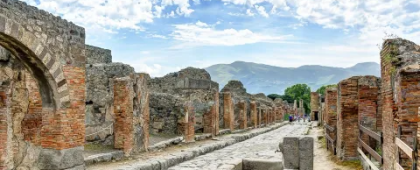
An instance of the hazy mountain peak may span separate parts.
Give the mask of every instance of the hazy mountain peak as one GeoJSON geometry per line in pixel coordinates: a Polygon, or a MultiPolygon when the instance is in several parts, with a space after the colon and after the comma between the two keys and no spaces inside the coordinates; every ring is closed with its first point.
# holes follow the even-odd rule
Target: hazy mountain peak
{"type": "Polygon", "coordinates": [[[359,63],[351,67],[347,68],[333,67],[317,65],[305,65],[300,67],[294,68],[272,66],[268,65],[241,61],[236,61],[230,64],[219,64],[204,68],[210,73],[212,80],[216,81],[220,84],[220,88],[223,88],[225,84],[227,84],[229,80],[240,80],[249,93],[255,93],[262,92],[266,94],[275,93],[283,94],[284,90],[288,87],[298,83],[304,83],[309,85],[313,91],[314,91],[323,85],[330,84],[335,84],[344,79],[358,75],[369,75],[380,76],[380,67],[378,63],[372,62],[359,63]]]}

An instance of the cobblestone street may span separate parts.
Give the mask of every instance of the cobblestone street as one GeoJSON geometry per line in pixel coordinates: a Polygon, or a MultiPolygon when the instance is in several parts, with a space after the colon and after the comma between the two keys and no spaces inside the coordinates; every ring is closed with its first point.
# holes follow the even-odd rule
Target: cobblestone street
{"type": "Polygon", "coordinates": [[[173,167],[169,168],[171,170],[205,170],[228,169],[232,169],[237,162],[241,162],[243,158],[270,159],[281,159],[281,154],[275,152],[278,148],[279,143],[282,137],[286,136],[295,135],[300,135],[306,133],[310,123],[295,123],[293,124],[287,125],[275,130],[258,136],[250,139],[227,147],[204,155],[198,157],[189,161],[185,162],[173,167]]]}

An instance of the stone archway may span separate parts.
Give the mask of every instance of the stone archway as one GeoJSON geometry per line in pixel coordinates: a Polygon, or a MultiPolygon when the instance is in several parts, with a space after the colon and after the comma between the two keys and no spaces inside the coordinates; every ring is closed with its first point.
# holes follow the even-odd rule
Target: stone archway
{"type": "MultiPolygon", "coordinates": [[[[35,156],[33,165],[24,168],[47,169],[59,169],[82,168],[84,164],[82,153],[83,149],[85,132],[84,128],[85,88],[85,56],[84,29],[50,14],[15,0],[2,0],[0,4],[0,45],[10,51],[15,61],[20,63],[35,80],[42,103],[42,119],[39,142],[34,142],[29,139],[24,139],[28,144],[32,144],[39,148],[35,156]]],[[[16,129],[15,123],[8,121],[13,114],[12,105],[12,96],[15,91],[13,82],[0,81],[0,169],[15,169],[16,163],[10,163],[13,150],[11,133],[16,129]]],[[[16,122],[23,125],[26,121],[16,122]]]]}

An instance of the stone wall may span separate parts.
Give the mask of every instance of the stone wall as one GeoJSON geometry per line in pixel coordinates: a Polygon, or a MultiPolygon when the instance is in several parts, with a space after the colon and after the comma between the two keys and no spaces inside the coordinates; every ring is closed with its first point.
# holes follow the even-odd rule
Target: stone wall
{"type": "Polygon", "coordinates": [[[112,61],[111,51],[106,49],[102,49],[98,47],[90,46],[86,46],[87,61],[86,68],[86,112],[85,110],[86,141],[91,142],[100,143],[104,145],[112,145],[114,136],[112,129],[114,125],[115,119],[113,108],[114,99],[113,86],[113,82],[114,78],[119,78],[129,76],[134,73],[134,68],[128,65],[120,63],[111,63],[112,61]]]}
{"type": "Polygon", "coordinates": [[[101,48],[89,45],[86,45],[86,64],[107,64],[112,63],[112,57],[111,50],[101,48]]]}

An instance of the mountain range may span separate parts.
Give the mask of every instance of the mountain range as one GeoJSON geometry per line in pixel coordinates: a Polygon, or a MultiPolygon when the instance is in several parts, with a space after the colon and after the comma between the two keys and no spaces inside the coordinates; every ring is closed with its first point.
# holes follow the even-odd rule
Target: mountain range
{"type": "Polygon", "coordinates": [[[342,80],[352,76],[363,75],[369,75],[380,76],[380,66],[378,63],[372,62],[359,63],[353,66],[348,68],[332,67],[316,65],[307,65],[295,68],[281,67],[267,65],[249,62],[237,61],[230,64],[216,64],[204,69],[210,73],[212,80],[218,82],[221,90],[229,80],[240,80],[244,85],[248,93],[254,94],[255,93],[265,93],[266,95],[274,93],[279,94],[283,94],[285,89],[295,84],[302,83],[309,85],[312,91],[315,91],[323,85],[336,84],[342,80]]]}

